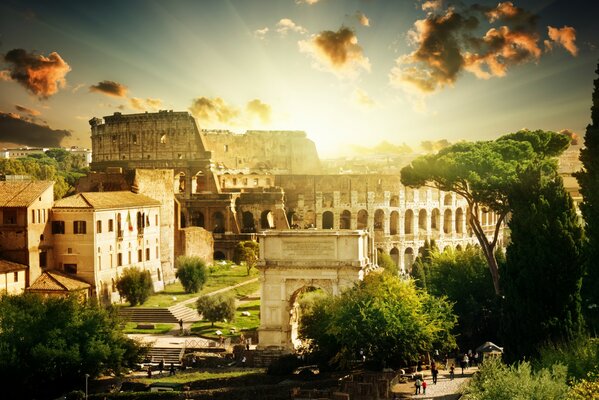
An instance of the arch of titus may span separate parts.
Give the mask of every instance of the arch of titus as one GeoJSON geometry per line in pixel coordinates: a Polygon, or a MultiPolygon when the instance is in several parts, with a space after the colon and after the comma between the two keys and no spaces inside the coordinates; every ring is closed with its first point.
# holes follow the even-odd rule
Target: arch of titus
{"type": "Polygon", "coordinates": [[[319,288],[330,294],[335,295],[364,276],[375,264],[373,257],[374,251],[372,240],[366,231],[362,230],[309,230],[265,231],[259,234],[260,260],[257,267],[260,271],[261,293],[259,340],[260,348],[273,347],[292,349],[297,326],[297,299],[306,289],[319,288]]]}

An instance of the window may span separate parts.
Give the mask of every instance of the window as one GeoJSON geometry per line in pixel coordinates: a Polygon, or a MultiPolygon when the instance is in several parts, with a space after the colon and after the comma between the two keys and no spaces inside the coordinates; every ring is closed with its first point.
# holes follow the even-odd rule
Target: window
{"type": "Polygon", "coordinates": [[[65,222],[63,221],[52,221],[52,233],[55,234],[64,234],[65,232],[65,222]]]}
{"type": "Polygon", "coordinates": [[[14,272],[14,282],[18,282],[19,280],[18,271],[16,272],[14,272]]]}
{"type": "Polygon", "coordinates": [[[64,264],[64,271],[71,274],[77,274],[77,264],[64,264]]]}
{"type": "Polygon", "coordinates": [[[226,143],[224,146],[224,152],[228,152],[229,151],[229,147],[226,143]]]}
{"type": "Polygon", "coordinates": [[[137,135],[135,134],[133,134],[132,137],[133,144],[137,144],[137,135]]]}
{"type": "Polygon", "coordinates": [[[108,222],[108,232],[113,232],[114,230],[114,223],[113,219],[109,219],[108,222]]]}
{"type": "Polygon", "coordinates": [[[150,260],[150,250],[148,247],[146,250],[146,261],[150,260]]]}
{"type": "Polygon", "coordinates": [[[142,249],[138,249],[138,262],[142,262],[143,260],[143,251],[142,249]]]}
{"type": "Polygon", "coordinates": [[[117,256],[117,266],[122,266],[122,253],[118,253],[117,256]]]}
{"type": "Polygon", "coordinates": [[[3,224],[8,225],[13,225],[17,223],[17,211],[16,209],[4,208],[3,213],[3,224]]]}
{"type": "Polygon", "coordinates": [[[86,221],[74,221],[73,224],[73,230],[74,234],[86,234],[86,221]]]}
{"type": "Polygon", "coordinates": [[[132,258],[131,251],[128,251],[128,263],[129,265],[132,264],[132,258]]]}
{"type": "Polygon", "coordinates": [[[256,177],[254,180],[254,186],[257,186],[259,183],[259,181],[256,177]]]}
{"type": "Polygon", "coordinates": [[[96,229],[97,233],[102,233],[102,221],[98,220],[100,221],[97,221],[97,227],[96,229]]]}
{"type": "Polygon", "coordinates": [[[46,209],[41,210],[43,211],[43,221],[41,222],[45,223],[46,221],[46,209]]]}
{"type": "Polygon", "coordinates": [[[41,211],[39,208],[37,211],[37,219],[38,223],[41,223],[41,211]]]}
{"type": "Polygon", "coordinates": [[[67,248],[67,254],[72,254],[72,248],[67,248]]]}
{"type": "Polygon", "coordinates": [[[31,222],[34,223],[35,223],[35,210],[32,209],[31,212],[31,222]]]}

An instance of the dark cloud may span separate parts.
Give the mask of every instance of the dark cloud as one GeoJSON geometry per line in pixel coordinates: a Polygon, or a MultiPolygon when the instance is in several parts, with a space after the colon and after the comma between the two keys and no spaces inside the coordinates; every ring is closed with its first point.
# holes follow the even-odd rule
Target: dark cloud
{"type": "Polygon", "coordinates": [[[19,83],[29,91],[40,98],[46,98],[58,92],[58,90],[66,85],[66,81],[65,76],[71,69],[69,65],[64,61],[58,53],[53,52],[46,56],[30,53],[23,49],[13,49],[4,55],[4,61],[10,64],[9,69],[1,72],[0,75],[3,80],[11,79],[19,83]]]}
{"type": "Polygon", "coordinates": [[[29,108],[19,105],[15,105],[15,109],[21,112],[28,114],[31,116],[37,116],[41,114],[41,112],[37,110],[29,108]]]}
{"type": "Polygon", "coordinates": [[[22,119],[18,115],[10,113],[4,113],[0,112],[0,142],[6,142],[29,146],[42,147],[58,147],[64,138],[72,135],[68,130],[56,130],[46,126],[22,119]]]}
{"type": "Polygon", "coordinates": [[[95,85],[90,86],[90,91],[95,92],[101,93],[109,96],[118,97],[125,97],[128,90],[126,86],[120,83],[114,81],[104,80],[95,85]]]}

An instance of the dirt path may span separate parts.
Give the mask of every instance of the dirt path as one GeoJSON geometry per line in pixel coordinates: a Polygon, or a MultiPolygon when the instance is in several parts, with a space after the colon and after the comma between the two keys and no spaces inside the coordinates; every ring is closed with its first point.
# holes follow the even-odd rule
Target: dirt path
{"type": "Polygon", "coordinates": [[[427,384],[426,394],[422,393],[415,396],[415,389],[413,381],[403,384],[396,385],[392,390],[403,398],[441,400],[455,400],[460,398],[459,390],[460,386],[467,382],[478,369],[474,367],[466,369],[463,376],[460,372],[461,370],[458,368],[453,380],[450,379],[449,372],[442,370],[439,374],[437,384],[433,384],[430,371],[425,371],[424,378],[427,384]]]}

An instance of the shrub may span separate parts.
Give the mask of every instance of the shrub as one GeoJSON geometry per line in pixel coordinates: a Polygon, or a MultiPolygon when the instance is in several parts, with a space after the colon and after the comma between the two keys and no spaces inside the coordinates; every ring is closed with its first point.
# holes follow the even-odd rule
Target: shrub
{"type": "Polygon", "coordinates": [[[186,293],[196,293],[201,290],[207,279],[207,269],[203,260],[199,257],[187,256],[181,256],[176,259],[177,269],[176,276],[180,281],[186,293]]]}
{"type": "Polygon", "coordinates": [[[589,373],[586,379],[582,379],[576,382],[570,390],[567,399],[570,400],[582,400],[599,399],[599,375],[595,373],[589,373]]]}
{"type": "Polygon", "coordinates": [[[241,241],[235,246],[233,259],[235,263],[240,264],[245,264],[248,277],[251,269],[257,264],[259,257],[259,246],[257,242],[253,241],[241,241]]]}
{"type": "Polygon", "coordinates": [[[216,294],[214,295],[204,296],[199,298],[197,302],[197,309],[199,314],[203,316],[204,319],[210,321],[214,326],[214,322],[221,321],[225,319],[229,321],[234,320],[236,308],[235,301],[235,297],[230,294],[216,294]]]}
{"type": "Polygon", "coordinates": [[[597,371],[599,364],[599,339],[581,337],[569,343],[552,346],[546,346],[541,349],[538,365],[539,368],[544,367],[546,368],[557,363],[564,364],[567,368],[568,378],[580,379],[585,378],[589,372],[597,371]]]}
{"type": "Polygon", "coordinates": [[[136,268],[127,268],[118,280],[116,285],[120,295],[128,301],[131,306],[144,303],[153,291],[152,279],[149,271],[136,268]]]}

